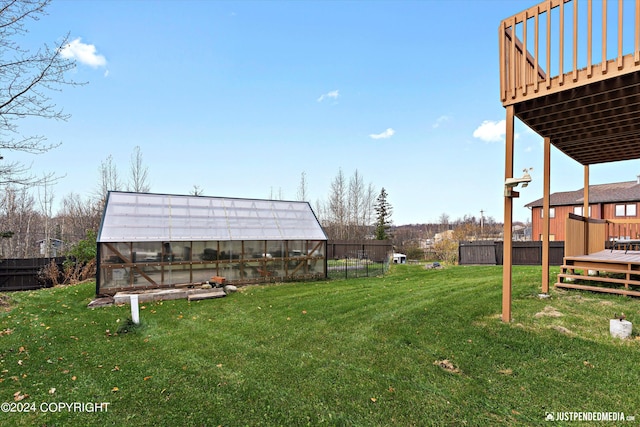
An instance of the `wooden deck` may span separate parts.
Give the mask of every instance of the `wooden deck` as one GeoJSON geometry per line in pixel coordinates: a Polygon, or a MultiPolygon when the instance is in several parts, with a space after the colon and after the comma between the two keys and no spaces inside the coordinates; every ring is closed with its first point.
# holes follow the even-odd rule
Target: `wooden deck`
{"type": "MultiPolygon", "coordinates": [[[[498,30],[500,74],[500,99],[506,111],[505,156],[505,183],[514,176],[515,117],[543,138],[543,204],[542,241],[550,242],[549,230],[552,146],[583,166],[584,192],[583,212],[589,211],[589,165],[640,159],[640,1],[611,1],[545,0],[502,21],[498,30]]],[[[573,238],[565,237],[565,261],[555,287],[640,296],[640,251],[603,251],[604,243],[616,239],[640,239],[638,232],[624,230],[616,231],[605,229],[605,225],[585,221],[577,226],[573,238]],[[598,274],[589,276],[590,269],[598,274]]],[[[511,321],[512,245],[513,193],[504,192],[504,252],[502,321],[511,321]]],[[[542,245],[542,293],[548,292],[549,276],[549,245],[542,245]]]]}
{"type": "Polygon", "coordinates": [[[587,255],[566,256],[563,263],[555,288],[577,289],[598,292],[612,293],[630,296],[640,297],[640,251],[611,250],[607,249],[587,255]]]}
{"type": "Polygon", "coordinates": [[[606,1],[547,0],[502,21],[499,28],[500,70],[500,96],[504,106],[514,105],[517,117],[540,136],[550,139],[555,147],[583,165],[587,165],[640,158],[640,122],[638,118],[640,107],[640,2],[610,2],[610,8],[606,1]]]}

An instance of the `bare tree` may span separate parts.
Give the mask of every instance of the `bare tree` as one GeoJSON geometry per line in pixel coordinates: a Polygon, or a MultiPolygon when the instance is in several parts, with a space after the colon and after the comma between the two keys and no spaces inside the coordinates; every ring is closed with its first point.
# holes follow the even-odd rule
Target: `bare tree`
{"type": "Polygon", "coordinates": [[[4,191],[0,192],[0,230],[3,237],[0,241],[0,256],[7,258],[24,258],[36,256],[34,235],[38,219],[38,213],[33,209],[34,203],[34,199],[25,187],[18,188],[10,185],[4,188],[4,191]]]}
{"type": "Polygon", "coordinates": [[[87,231],[91,230],[97,233],[99,226],[102,213],[102,206],[89,198],[83,200],[81,196],[76,193],[70,193],[62,199],[62,206],[56,218],[61,234],[61,238],[65,243],[65,245],[69,246],[85,238],[87,231]]]}
{"type": "Polygon", "coordinates": [[[48,179],[44,179],[42,185],[38,186],[38,200],[40,205],[40,209],[44,229],[44,233],[41,245],[44,250],[42,254],[47,258],[51,256],[52,245],[51,226],[51,220],[53,216],[53,203],[55,196],[51,183],[48,179]]]}
{"type": "Polygon", "coordinates": [[[202,196],[204,190],[199,186],[195,184],[194,183],[192,190],[188,193],[191,195],[198,196],[202,196]]]}
{"type": "Polygon", "coordinates": [[[317,199],[315,203],[315,214],[319,222],[322,224],[326,223],[325,218],[326,220],[326,211],[323,200],[317,199]]]}
{"type": "Polygon", "coordinates": [[[374,219],[374,209],[377,197],[377,191],[373,183],[369,183],[364,198],[364,202],[363,223],[367,225],[371,228],[373,227],[374,219]]]}
{"type": "Polygon", "coordinates": [[[438,221],[441,226],[441,231],[443,231],[448,230],[449,226],[450,216],[447,214],[443,212],[439,217],[438,221]]]}
{"type": "Polygon", "coordinates": [[[150,192],[150,186],[148,182],[148,167],[143,165],[143,158],[140,146],[136,146],[131,156],[129,182],[127,187],[129,191],[138,192],[150,192]]]}
{"type": "MultiPolygon", "coordinates": [[[[17,124],[21,118],[32,117],[59,120],[67,120],[68,116],[52,102],[49,92],[59,90],[63,86],[76,85],[80,84],[66,78],[65,74],[75,67],[75,61],[63,58],[60,51],[68,44],[68,35],[57,41],[53,47],[45,45],[34,52],[23,48],[18,40],[28,32],[27,25],[38,21],[44,13],[51,0],[13,0],[0,3],[0,135],[0,161],[6,152],[18,151],[36,154],[46,152],[59,144],[49,144],[43,135],[26,135],[21,132],[17,124]]],[[[23,185],[31,185],[39,183],[40,179],[31,173],[28,167],[19,162],[8,162],[0,165],[0,184],[13,183],[23,185]]]]}
{"type": "Polygon", "coordinates": [[[269,199],[272,200],[283,200],[283,196],[282,189],[281,187],[278,188],[278,192],[276,193],[274,193],[274,191],[273,187],[270,187],[269,199]]]}
{"type": "Polygon", "coordinates": [[[114,163],[113,158],[110,154],[101,164],[99,169],[100,177],[99,186],[97,190],[97,197],[102,203],[106,202],[107,195],[109,191],[118,191],[122,189],[122,184],[120,180],[116,165],[114,163]]]}
{"type": "Polygon", "coordinates": [[[358,230],[360,226],[363,197],[364,187],[362,177],[356,168],[353,176],[350,178],[348,186],[347,209],[348,238],[358,238],[358,230]]]}
{"type": "Polygon", "coordinates": [[[300,181],[297,193],[297,200],[300,201],[307,201],[308,198],[307,189],[306,173],[303,171],[301,175],[300,181]]]}
{"type": "Polygon", "coordinates": [[[327,210],[327,220],[330,231],[330,234],[333,239],[347,239],[347,234],[346,226],[347,222],[347,206],[346,198],[347,184],[341,167],[333,181],[332,180],[327,210]]]}
{"type": "Polygon", "coordinates": [[[343,172],[340,168],[338,173],[331,183],[328,202],[316,201],[316,213],[327,234],[330,239],[364,239],[371,235],[374,224],[374,209],[378,193],[372,183],[365,187],[364,178],[357,169],[347,183],[343,172]]]}

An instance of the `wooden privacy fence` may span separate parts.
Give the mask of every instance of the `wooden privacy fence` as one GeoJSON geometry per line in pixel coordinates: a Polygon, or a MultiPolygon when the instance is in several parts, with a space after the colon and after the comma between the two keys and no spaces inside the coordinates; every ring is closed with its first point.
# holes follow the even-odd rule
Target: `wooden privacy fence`
{"type": "MultiPolygon", "coordinates": [[[[458,254],[459,265],[502,265],[503,261],[503,241],[480,241],[468,242],[464,241],[459,243],[458,254]]],[[[513,248],[512,257],[513,265],[542,265],[542,242],[518,242],[514,241],[512,244],[513,248]]],[[[564,248],[564,242],[560,241],[556,242],[550,242],[550,265],[555,265],[559,266],[563,264],[564,248]]]]}
{"type": "Polygon", "coordinates": [[[392,256],[393,248],[390,240],[329,240],[327,243],[327,260],[335,259],[334,260],[347,258],[356,259],[367,259],[378,262],[386,262],[392,256]]]}
{"type": "Polygon", "coordinates": [[[62,264],[66,258],[64,257],[56,258],[41,258],[19,259],[0,259],[0,292],[22,290],[32,290],[46,287],[50,284],[41,279],[41,271],[53,261],[57,264],[59,269],[62,270],[62,264]]]}

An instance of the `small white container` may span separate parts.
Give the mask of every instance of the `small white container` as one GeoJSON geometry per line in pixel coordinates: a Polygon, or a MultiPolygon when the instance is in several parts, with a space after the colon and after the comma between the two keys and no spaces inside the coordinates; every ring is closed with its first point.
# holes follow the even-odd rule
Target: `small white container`
{"type": "Polygon", "coordinates": [[[617,338],[625,339],[631,336],[632,330],[632,323],[626,320],[614,319],[610,319],[610,333],[612,337],[617,338]]]}

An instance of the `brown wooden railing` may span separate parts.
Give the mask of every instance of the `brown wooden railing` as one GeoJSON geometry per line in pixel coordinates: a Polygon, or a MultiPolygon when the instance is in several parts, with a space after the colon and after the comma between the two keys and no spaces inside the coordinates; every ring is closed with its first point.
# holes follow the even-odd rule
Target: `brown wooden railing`
{"type": "Polygon", "coordinates": [[[500,76],[501,99],[504,106],[552,93],[640,70],[640,0],[631,1],[615,0],[546,0],[522,12],[502,21],[499,28],[500,76]],[[608,46],[617,48],[607,50],[608,46]]]}
{"type": "Polygon", "coordinates": [[[606,236],[607,240],[612,241],[620,239],[640,239],[640,219],[627,219],[625,220],[607,220],[606,229],[606,236]]]}

